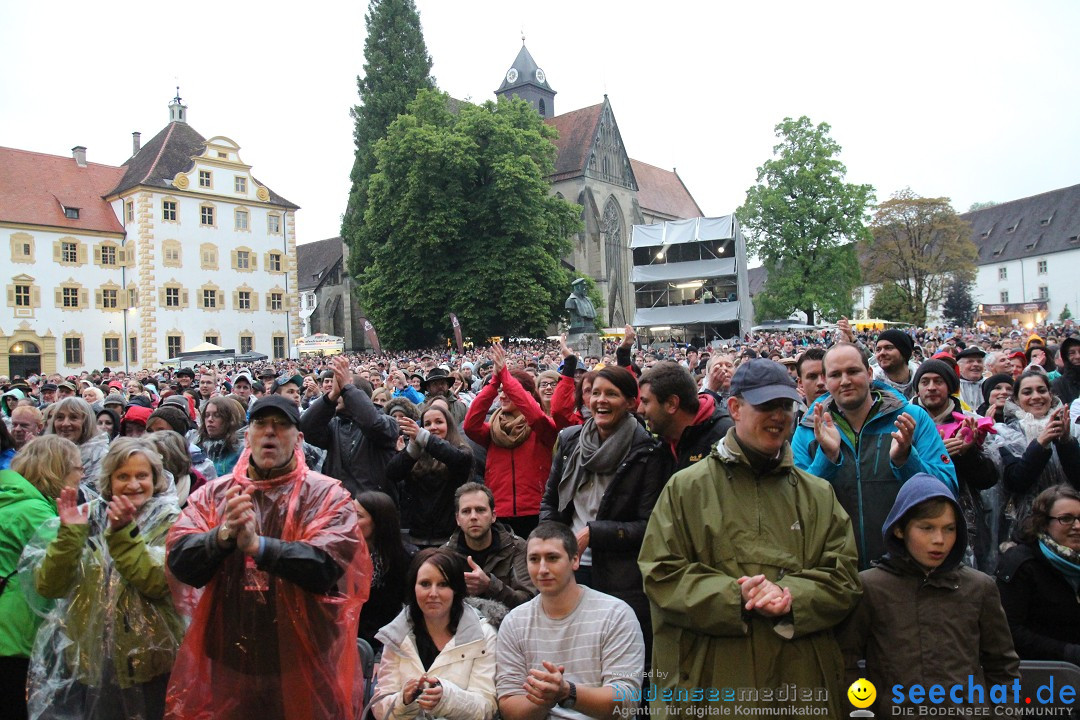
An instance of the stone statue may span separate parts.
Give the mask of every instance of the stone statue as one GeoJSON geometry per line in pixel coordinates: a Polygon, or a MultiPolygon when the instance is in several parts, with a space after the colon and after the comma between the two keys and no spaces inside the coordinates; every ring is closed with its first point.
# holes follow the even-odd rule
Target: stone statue
{"type": "Polygon", "coordinates": [[[596,308],[586,294],[586,282],[584,278],[578,278],[572,282],[572,293],[567,299],[564,306],[570,312],[570,323],[568,331],[570,335],[589,333],[594,333],[596,329],[595,321],[596,317],[596,308]]]}

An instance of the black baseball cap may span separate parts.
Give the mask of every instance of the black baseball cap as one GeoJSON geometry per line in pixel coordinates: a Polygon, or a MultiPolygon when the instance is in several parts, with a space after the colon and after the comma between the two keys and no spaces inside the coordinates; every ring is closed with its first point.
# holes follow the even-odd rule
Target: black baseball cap
{"type": "Polygon", "coordinates": [[[801,401],[794,381],[785,367],[777,362],[767,359],[752,359],[741,364],[735,372],[730,384],[731,395],[740,397],[753,405],[760,405],[778,399],[789,399],[796,402],[801,401]]]}
{"type": "Polygon", "coordinates": [[[300,423],[300,415],[299,410],[293,401],[281,395],[267,395],[260,398],[253,404],[249,413],[249,422],[254,420],[259,416],[268,412],[277,411],[285,415],[290,422],[295,426],[299,427],[300,423]]]}
{"type": "Polygon", "coordinates": [[[976,345],[972,345],[963,349],[958,355],[958,359],[970,357],[983,357],[987,354],[984,350],[976,345]]]}

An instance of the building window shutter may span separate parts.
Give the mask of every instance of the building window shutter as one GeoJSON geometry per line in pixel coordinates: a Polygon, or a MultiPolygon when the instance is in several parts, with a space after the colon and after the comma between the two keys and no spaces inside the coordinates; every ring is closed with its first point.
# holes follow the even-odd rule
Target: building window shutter
{"type": "Polygon", "coordinates": [[[250,306],[252,311],[258,311],[258,296],[256,292],[252,291],[250,294],[250,306]]]}
{"type": "Polygon", "coordinates": [[[231,265],[232,269],[237,270],[238,268],[238,264],[237,251],[232,249],[231,254],[231,265]]]}
{"type": "Polygon", "coordinates": [[[94,263],[99,266],[102,265],[102,247],[99,245],[94,245],[94,263]]]}
{"type": "Polygon", "coordinates": [[[79,264],[87,264],[87,252],[85,244],[81,243],[77,243],[77,260],[79,264]]]}
{"type": "Polygon", "coordinates": [[[63,258],[62,253],[62,243],[56,240],[53,244],[53,261],[58,263],[62,261],[63,258]]]}
{"type": "Polygon", "coordinates": [[[14,307],[15,303],[15,290],[14,286],[10,285],[7,288],[7,303],[9,307],[14,307]]]}
{"type": "Polygon", "coordinates": [[[258,257],[256,252],[249,252],[249,256],[250,268],[251,271],[257,271],[257,257],[258,257]]]}
{"type": "Polygon", "coordinates": [[[89,306],[88,295],[88,290],[84,288],[80,288],[78,291],[79,303],[79,308],[84,309],[89,306]]]}
{"type": "Polygon", "coordinates": [[[36,286],[31,286],[31,301],[32,307],[37,308],[41,308],[41,296],[40,289],[36,286]]]}
{"type": "Polygon", "coordinates": [[[187,289],[183,289],[181,292],[181,307],[185,308],[189,307],[189,293],[187,289]]]}
{"type": "Polygon", "coordinates": [[[123,266],[127,266],[127,251],[124,249],[117,249],[117,261],[119,265],[123,266]]]}
{"type": "Polygon", "coordinates": [[[57,288],[54,290],[55,298],[55,306],[59,308],[63,308],[63,292],[62,288],[57,288]]]}
{"type": "Polygon", "coordinates": [[[159,306],[166,307],[166,292],[165,288],[159,288],[159,306]]]}
{"type": "Polygon", "coordinates": [[[235,309],[240,309],[239,304],[239,291],[233,291],[232,298],[232,302],[235,309]]]}
{"type": "Polygon", "coordinates": [[[103,291],[100,289],[95,289],[95,309],[103,309],[103,291]]]}

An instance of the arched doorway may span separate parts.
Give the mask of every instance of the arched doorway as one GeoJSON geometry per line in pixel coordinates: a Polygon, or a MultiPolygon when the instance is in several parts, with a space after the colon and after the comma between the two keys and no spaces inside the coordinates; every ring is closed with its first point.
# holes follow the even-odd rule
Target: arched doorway
{"type": "Polygon", "coordinates": [[[11,377],[18,375],[24,378],[41,374],[41,349],[36,343],[24,340],[20,340],[12,344],[9,349],[9,368],[11,377]]]}

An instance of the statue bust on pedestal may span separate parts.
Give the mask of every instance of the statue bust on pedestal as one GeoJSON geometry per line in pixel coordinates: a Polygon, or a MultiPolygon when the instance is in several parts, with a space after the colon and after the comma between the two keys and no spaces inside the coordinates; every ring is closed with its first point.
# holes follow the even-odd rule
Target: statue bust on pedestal
{"type": "Polygon", "coordinates": [[[567,344],[582,356],[589,355],[599,356],[601,352],[601,344],[596,332],[596,308],[586,294],[587,290],[585,278],[578,278],[572,282],[572,293],[565,302],[564,306],[569,312],[570,321],[568,332],[567,344]]]}

